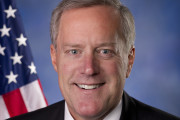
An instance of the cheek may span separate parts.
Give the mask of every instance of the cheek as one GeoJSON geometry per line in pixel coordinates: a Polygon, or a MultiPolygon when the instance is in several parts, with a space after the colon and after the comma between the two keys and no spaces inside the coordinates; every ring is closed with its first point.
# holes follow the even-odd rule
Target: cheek
{"type": "Polygon", "coordinates": [[[72,73],[73,69],[73,65],[65,63],[66,64],[59,64],[58,75],[60,80],[64,82],[68,82],[69,77],[70,77],[73,72],[72,73]]]}
{"type": "Polygon", "coordinates": [[[65,75],[73,73],[71,72],[74,71],[75,67],[75,65],[67,63],[63,64],[62,65],[62,71],[65,75]]]}
{"type": "Polygon", "coordinates": [[[110,76],[117,76],[119,74],[120,70],[120,68],[119,70],[120,66],[117,62],[113,61],[109,61],[107,62],[101,63],[101,67],[105,73],[106,74],[110,76]]]}
{"type": "Polygon", "coordinates": [[[74,64],[73,62],[68,62],[66,60],[62,61],[61,60],[61,64],[60,62],[58,68],[59,68],[58,70],[59,82],[62,83],[63,81],[63,84],[67,84],[67,85],[71,83],[72,83],[73,79],[74,78],[76,73],[77,73],[78,69],[76,68],[78,68],[78,64],[74,64]]]}
{"type": "Polygon", "coordinates": [[[114,91],[120,90],[124,88],[123,87],[125,82],[125,72],[123,64],[119,63],[121,62],[113,61],[109,62],[111,61],[107,62],[109,63],[105,63],[101,66],[104,68],[102,68],[104,72],[105,77],[106,76],[105,78],[107,78],[107,81],[109,85],[109,89],[113,90],[114,91]]]}
{"type": "Polygon", "coordinates": [[[59,86],[62,94],[64,98],[68,100],[71,93],[70,90],[71,92],[71,83],[73,83],[73,78],[75,74],[75,70],[76,66],[74,64],[70,64],[67,62],[60,61],[62,62],[58,64],[58,76],[59,86]]]}
{"type": "Polygon", "coordinates": [[[114,61],[111,62],[105,63],[103,64],[105,65],[102,65],[104,72],[104,78],[106,79],[107,83],[106,91],[104,92],[106,92],[106,96],[109,96],[109,102],[112,103],[118,103],[118,102],[121,98],[122,95],[125,82],[124,75],[121,74],[123,74],[122,70],[122,66],[118,63],[114,61]]]}

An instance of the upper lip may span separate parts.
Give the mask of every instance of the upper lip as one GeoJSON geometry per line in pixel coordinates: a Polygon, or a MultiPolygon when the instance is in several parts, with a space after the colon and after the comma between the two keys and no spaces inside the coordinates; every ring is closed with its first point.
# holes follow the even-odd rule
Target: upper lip
{"type": "Polygon", "coordinates": [[[97,85],[104,84],[106,82],[102,82],[100,83],[74,83],[74,84],[87,85],[97,85]]]}
{"type": "Polygon", "coordinates": [[[73,83],[76,85],[102,85],[106,83],[104,82],[100,82],[102,83],[73,83]]]}

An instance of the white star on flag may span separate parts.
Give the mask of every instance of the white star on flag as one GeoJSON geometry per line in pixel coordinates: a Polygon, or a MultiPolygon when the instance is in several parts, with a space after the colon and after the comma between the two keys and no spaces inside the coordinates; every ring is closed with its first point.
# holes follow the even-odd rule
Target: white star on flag
{"type": "Polygon", "coordinates": [[[11,17],[15,18],[15,13],[17,10],[16,9],[12,9],[12,8],[11,4],[8,9],[9,10],[4,10],[5,13],[7,13],[7,18],[11,17]]]}
{"type": "Polygon", "coordinates": [[[5,51],[6,47],[2,47],[0,44],[0,54],[4,56],[5,54],[4,53],[4,49],[5,51]]]}
{"type": "Polygon", "coordinates": [[[9,36],[9,32],[11,29],[12,28],[7,28],[5,24],[4,24],[2,29],[0,29],[1,33],[2,31],[1,37],[6,36],[4,35],[9,36]]]}
{"type": "Polygon", "coordinates": [[[36,68],[33,62],[32,61],[30,66],[27,67],[32,71],[29,73],[34,74],[32,73],[36,74],[37,72],[36,73],[36,68]]]}
{"type": "Polygon", "coordinates": [[[13,61],[13,65],[15,65],[17,63],[22,64],[21,59],[23,56],[18,56],[18,53],[16,51],[15,56],[11,57],[10,57],[13,61]]]}
{"type": "Polygon", "coordinates": [[[6,78],[8,78],[8,84],[10,84],[12,82],[17,83],[16,78],[19,76],[16,74],[17,75],[13,74],[13,72],[11,70],[10,75],[6,75],[6,78]]]}
{"type": "Polygon", "coordinates": [[[15,39],[19,42],[18,46],[24,45],[25,46],[26,46],[26,42],[27,38],[24,37],[22,33],[19,38],[17,38],[15,39]]]}

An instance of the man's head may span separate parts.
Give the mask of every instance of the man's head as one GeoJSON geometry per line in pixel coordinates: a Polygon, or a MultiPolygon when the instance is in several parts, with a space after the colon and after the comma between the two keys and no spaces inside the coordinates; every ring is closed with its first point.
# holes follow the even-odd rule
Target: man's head
{"type": "Polygon", "coordinates": [[[59,84],[62,93],[67,103],[70,112],[73,117],[77,119],[102,119],[118,104],[122,96],[125,80],[129,76],[134,60],[134,38],[135,34],[134,29],[134,24],[132,15],[126,7],[122,6],[118,0],[63,0],[53,12],[51,24],[51,37],[52,41],[51,50],[51,56],[53,65],[58,74],[59,84]]]}

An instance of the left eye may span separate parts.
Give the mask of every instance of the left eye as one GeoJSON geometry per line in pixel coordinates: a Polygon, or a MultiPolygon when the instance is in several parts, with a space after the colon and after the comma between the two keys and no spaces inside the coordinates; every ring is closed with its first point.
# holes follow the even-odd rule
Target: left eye
{"type": "Polygon", "coordinates": [[[115,53],[111,50],[107,49],[102,49],[97,51],[98,55],[104,58],[109,58],[113,56],[114,54],[115,53]]]}
{"type": "Polygon", "coordinates": [[[101,50],[100,53],[103,54],[109,54],[111,51],[107,49],[103,49],[105,50],[101,50]]]}

